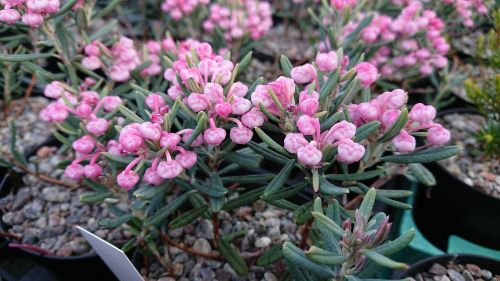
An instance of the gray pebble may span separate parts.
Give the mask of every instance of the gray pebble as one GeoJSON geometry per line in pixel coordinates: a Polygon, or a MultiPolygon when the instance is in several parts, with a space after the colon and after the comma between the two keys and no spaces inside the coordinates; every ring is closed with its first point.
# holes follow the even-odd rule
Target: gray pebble
{"type": "Polygon", "coordinates": [[[465,281],[465,279],[460,273],[455,270],[451,269],[448,269],[447,271],[448,275],[451,280],[452,281],[465,281]]]}
{"type": "Polygon", "coordinates": [[[467,270],[464,270],[462,273],[462,274],[466,281],[473,281],[475,280],[471,273],[467,270]]]}
{"type": "Polygon", "coordinates": [[[447,269],[443,266],[437,263],[434,263],[430,269],[429,268],[429,272],[438,275],[445,275],[447,273],[447,269]]]}

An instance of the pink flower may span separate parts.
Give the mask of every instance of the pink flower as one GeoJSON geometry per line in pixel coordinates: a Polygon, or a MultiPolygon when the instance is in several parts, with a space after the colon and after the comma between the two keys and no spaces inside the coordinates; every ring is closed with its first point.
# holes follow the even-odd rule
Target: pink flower
{"type": "Polygon", "coordinates": [[[182,173],[183,169],[182,165],[178,162],[175,160],[166,160],[168,161],[163,161],[158,164],[158,166],[157,171],[160,176],[161,177],[165,179],[172,179],[176,177],[182,173]]]}
{"type": "Polygon", "coordinates": [[[247,127],[251,129],[262,126],[265,120],[265,114],[261,112],[255,107],[248,112],[241,116],[241,122],[247,127]]]}
{"type": "Polygon", "coordinates": [[[99,136],[104,135],[107,130],[109,125],[108,124],[107,120],[102,118],[97,118],[87,123],[86,128],[89,132],[97,136],[99,136]]]}
{"type": "Polygon", "coordinates": [[[85,155],[90,153],[95,147],[95,143],[94,139],[90,136],[86,135],[74,141],[72,144],[73,149],[79,153],[85,155]]]}
{"type": "Polygon", "coordinates": [[[69,164],[65,169],[64,175],[68,178],[75,180],[78,180],[82,178],[84,174],[84,168],[82,165],[78,164],[69,164]]]}
{"type": "Polygon", "coordinates": [[[215,105],[215,112],[220,116],[224,118],[227,118],[231,113],[231,104],[227,102],[220,102],[215,105]]]}
{"type": "Polygon", "coordinates": [[[355,66],[355,68],[357,73],[357,77],[360,81],[361,83],[364,87],[368,87],[374,83],[378,78],[378,72],[376,67],[371,64],[367,62],[363,62],[359,64],[355,66]]]}
{"type": "Polygon", "coordinates": [[[303,134],[307,136],[308,135],[313,135],[317,133],[319,133],[320,125],[319,120],[318,118],[314,118],[307,115],[302,115],[297,121],[297,126],[299,131],[303,134]]]}
{"type": "Polygon", "coordinates": [[[125,126],[121,131],[119,137],[119,142],[122,147],[123,151],[133,153],[137,152],[142,146],[143,146],[144,142],[142,135],[139,129],[139,125],[135,123],[125,126]]]}
{"type": "Polygon", "coordinates": [[[147,106],[152,110],[156,110],[157,107],[158,109],[164,106],[165,105],[165,101],[161,95],[157,94],[149,94],[146,98],[145,103],[146,101],[147,106]]]}
{"type": "Polygon", "coordinates": [[[207,83],[204,88],[203,91],[203,95],[207,97],[209,102],[210,100],[213,104],[217,102],[224,97],[224,91],[221,85],[216,83],[207,83]]]}
{"type": "Polygon", "coordinates": [[[235,95],[233,96],[241,97],[245,97],[248,91],[248,87],[244,84],[240,82],[235,82],[231,87],[228,92],[228,96],[235,95]]]}
{"type": "Polygon", "coordinates": [[[411,152],[415,149],[416,145],[416,141],[414,137],[409,134],[406,130],[401,130],[400,134],[395,137],[392,139],[392,143],[398,152],[405,153],[411,152]]]}
{"type": "Polygon", "coordinates": [[[399,117],[401,112],[399,110],[395,109],[389,109],[384,112],[380,118],[380,120],[382,124],[386,129],[390,128],[399,117]]]}
{"type": "Polygon", "coordinates": [[[321,162],[322,158],[322,153],[321,151],[317,149],[317,145],[315,141],[310,141],[312,142],[308,144],[299,148],[298,147],[297,154],[298,160],[302,163],[309,166],[316,166],[321,162]]]}
{"type": "Polygon", "coordinates": [[[237,115],[241,115],[247,112],[251,109],[252,105],[250,101],[245,98],[244,98],[237,96],[233,96],[233,100],[231,104],[231,113],[237,115]]]}
{"type": "Polygon", "coordinates": [[[59,81],[54,81],[45,86],[44,93],[45,96],[50,98],[57,99],[61,97],[64,93],[65,91],[62,85],[59,81]]]}
{"type": "Polygon", "coordinates": [[[63,122],[68,116],[68,112],[65,105],[58,102],[55,102],[50,104],[40,112],[40,116],[42,120],[50,122],[63,122]]]}
{"type": "Polygon", "coordinates": [[[88,118],[91,116],[92,112],[92,107],[89,105],[85,103],[81,103],[80,106],[79,104],[75,110],[77,115],[82,118],[88,118]]]}
{"type": "Polygon", "coordinates": [[[338,66],[338,60],[336,52],[331,51],[327,53],[318,53],[316,57],[316,62],[320,71],[324,72],[328,72],[336,70],[338,66]]]}
{"type": "Polygon", "coordinates": [[[86,68],[90,70],[96,70],[102,67],[102,63],[99,57],[94,56],[90,56],[88,57],[84,57],[82,60],[81,64],[86,68]]]}
{"type": "Polygon", "coordinates": [[[406,92],[400,89],[397,89],[390,92],[385,92],[376,98],[379,103],[380,104],[387,108],[392,109],[397,109],[403,106],[407,103],[408,96],[406,92]]]}
{"type": "Polygon", "coordinates": [[[80,97],[84,103],[91,105],[96,105],[100,98],[98,93],[94,91],[84,91],[80,93],[80,97]]]}
{"type": "Polygon", "coordinates": [[[161,133],[160,144],[162,148],[168,147],[169,149],[173,149],[177,146],[181,139],[182,138],[178,135],[174,133],[163,132],[161,133]]]}
{"type": "Polygon", "coordinates": [[[364,146],[360,145],[361,144],[356,143],[349,139],[345,139],[340,141],[340,143],[338,147],[337,161],[341,163],[348,164],[354,163],[360,161],[363,156],[365,152],[365,150],[364,146]]]}
{"type": "Polygon", "coordinates": [[[451,135],[449,131],[438,124],[436,124],[428,130],[427,135],[427,139],[430,144],[437,145],[443,145],[450,141],[451,135]]]}
{"type": "Polygon", "coordinates": [[[117,66],[113,66],[110,71],[110,76],[113,81],[120,82],[124,82],[130,79],[130,73],[127,69],[117,66]]]}
{"type": "Polygon", "coordinates": [[[49,1],[47,0],[27,0],[26,3],[26,5],[29,11],[33,13],[41,13],[45,12],[45,11],[49,5],[49,1]]]}
{"type": "Polygon", "coordinates": [[[100,49],[96,41],[95,41],[90,44],[89,44],[84,47],[84,51],[87,56],[90,56],[99,57],[101,53],[100,49]]]}
{"type": "Polygon", "coordinates": [[[139,182],[140,178],[140,176],[135,172],[131,170],[127,170],[129,171],[123,171],[119,174],[117,176],[117,182],[120,187],[126,190],[130,190],[131,189],[139,182]]]}
{"type": "Polygon", "coordinates": [[[120,143],[114,140],[110,140],[107,144],[106,147],[106,151],[111,154],[116,155],[122,155],[122,147],[120,143]]]}
{"type": "Polygon", "coordinates": [[[311,82],[315,80],[317,76],[317,74],[316,70],[312,64],[306,64],[302,66],[295,67],[291,70],[290,74],[292,78],[295,82],[299,84],[303,84],[311,82]]]}
{"type": "Polygon", "coordinates": [[[230,129],[230,137],[233,142],[237,144],[245,144],[249,142],[252,139],[253,135],[253,131],[243,126],[237,126],[239,127],[234,127],[230,129]]]}
{"type": "Polygon", "coordinates": [[[203,137],[206,144],[209,144],[220,145],[224,140],[226,136],[226,132],[224,129],[220,128],[209,128],[204,131],[203,137]]]}
{"type": "Polygon", "coordinates": [[[139,130],[141,133],[143,138],[145,138],[156,142],[156,141],[160,140],[162,133],[161,125],[157,123],[145,122],[141,124],[140,125],[139,130]]]}
{"type": "Polygon", "coordinates": [[[197,112],[205,110],[209,107],[209,104],[205,96],[201,94],[196,93],[192,93],[187,99],[186,104],[195,112],[197,112]]]}
{"type": "Polygon", "coordinates": [[[117,96],[106,96],[102,99],[104,100],[103,107],[106,111],[110,112],[115,110],[122,102],[121,98],[117,96]]]}
{"type": "Polygon", "coordinates": [[[86,178],[95,179],[102,175],[103,169],[100,165],[93,163],[95,164],[90,164],[85,166],[84,169],[84,174],[86,178]]]}
{"type": "MultiPolygon", "coordinates": [[[[197,147],[203,144],[204,142],[204,140],[203,135],[200,134],[191,144],[190,146],[193,147],[197,147]]],[[[191,129],[187,129],[184,131],[186,131],[182,136],[182,140],[185,142],[187,142],[190,138],[193,132],[193,130],[191,129]]]]}
{"type": "Polygon", "coordinates": [[[375,100],[371,100],[373,101],[360,103],[357,108],[357,111],[362,119],[366,122],[370,122],[379,119],[380,112],[379,103],[375,100]]]}
{"type": "Polygon", "coordinates": [[[183,168],[188,169],[192,168],[196,163],[197,161],[197,154],[193,152],[189,151],[185,151],[182,153],[178,154],[175,158],[175,159],[183,168]]]}
{"type": "Polygon", "coordinates": [[[156,186],[162,183],[165,180],[158,174],[157,170],[150,167],[151,168],[146,169],[146,170],[143,177],[144,182],[151,184],[156,186]]]}
{"type": "Polygon", "coordinates": [[[351,139],[355,136],[356,132],[356,127],[355,125],[344,120],[333,125],[331,129],[325,134],[324,138],[323,143],[327,143],[332,144],[336,141],[344,139],[351,139]]]}
{"type": "Polygon", "coordinates": [[[303,134],[299,133],[287,133],[284,142],[284,148],[291,153],[297,153],[298,149],[301,147],[308,145],[308,141],[305,138],[303,134]]]}
{"type": "Polygon", "coordinates": [[[15,9],[3,9],[5,10],[0,10],[0,22],[3,22],[9,24],[13,24],[17,22],[21,17],[20,13],[15,9]]]}
{"type": "Polygon", "coordinates": [[[436,115],[436,109],[431,105],[425,105],[421,103],[418,103],[414,105],[409,114],[410,119],[415,122],[419,122],[421,124],[425,124],[429,123],[433,121],[436,115]]]}

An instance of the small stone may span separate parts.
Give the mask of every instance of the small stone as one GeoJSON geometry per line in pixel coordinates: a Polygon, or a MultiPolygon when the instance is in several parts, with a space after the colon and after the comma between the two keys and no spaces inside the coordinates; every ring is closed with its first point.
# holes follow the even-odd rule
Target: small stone
{"type": "Polygon", "coordinates": [[[52,154],[52,148],[51,148],[47,146],[42,146],[36,153],[36,155],[38,159],[42,159],[46,158],[52,154]]]}
{"type": "Polygon", "coordinates": [[[212,249],[210,244],[207,240],[203,238],[200,238],[196,240],[193,245],[193,249],[201,253],[205,253],[206,254],[211,253],[212,249]]]}
{"type": "Polygon", "coordinates": [[[466,269],[475,277],[482,277],[482,275],[481,268],[478,266],[474,264],[466,264],[466,269]]]}
{"type": "Polygon", "coordinates": [[[25,217],[31,219],[36,219],[41,216],[41,212],[43,208],[43,207],[39,200],[36,200],[28,204],[23,208],[23,212],[25,217]]]}
{"type": "Polygon", "coordinates": [[[55,187],[47,187],[42,190],[42,194],[44,199],[50,202],[68,202],[70,199],[70,194],[68,190],[60,190],[59,188],[55,187]]]}
{"type": "Polygon", "coordinates": [[[14,217],[16,215],[12,212],[7,212],[9,213],[5,213],[2,217],[2,221],[6,224],[11,225],[13,224],[14,217]]]}
{"type": "Polygon", "coordinates": [[[214,240],[213,227],[213,226],[211,222],[205,219],[201,219],[198,223],[198,224],[195,231],[197,237],[200,237],[212,240],[213,238],[214,240]]]}
{"type": "Polygon", "coordinates": [[[278,279],[273,273],[269,272],[265,272],[264,277],[265,281],[278,281],[278,279]]]}
{"type": "Polygon", "coordinates": [[[441,277],[440,281],[450,281],[450,279],[445,275],[441,276],[441,277]]]}
{"type": "Polygon", "coordinates": [[[232,274],[228,272],[223,269],[220,269],[216,271],[216,274],[217,280],[222,281],[229,281],[231,280],[233,275],[232,274]]]}
{"type": "Polygon", "coordinates": [[[168,233],[170,237],[175,238],[181,237],[183,233],[183,228],[174,228],[176,229],[172,229],[168,230],[168,233]]]}
{"type": "Polygon", "coordinates": [[[462,274],[466,281],[474,281],[474,277],[472,275],[468,270],[464,270],[462,273],[462,274]]]}
{"type": "Polygon", "coordinates": [[[162,277],[157,280],[159,281],[176,281],[174,278],[170,277],[162,277]]]}
{"type": "Polygon", "coordinates": [[[59,256],[71,256],[73,252],[73,250],[72,248],[67,246],[62,246],[64,247],[59,248],[56,253],[59,256]]]}
{"type": "Polygon", "coordinates": [[[186,262],[189,258],[188,254],[184,253],[182,253],[178,255],[174,258],[174,261],[178,263],[182,263],[186,262]]]}
{"type": "Polygon", "coordinates": [[[451,280],[452,281],[465,281],[465,278],[457,271],[452,269],[448,269],[447,271],[448,275],[451,280]]]}
{"type": "Polygon", "coordinates": [[[491,279],[492,277],[492,273],[490,271],[486,270],[481,270],[481,274],[483,278],[487,279],[491,279]]]}
{"type": "Polygon", "coordinates": [[[430,273],[437,275],[446,275],[447,271],[445,267],[435,262],[429,270],[430,273]]]}
{"type": "Polygon", "coordinates": [[[21,207],[27,203],[31,196],[31,192],[29,188],[21,188],[17,193],[15,196],[15,199],[12,206],[12,210],[17,210],[21,207]]]}
{"type": "Polygon", "coordinates": [[[174,263],[172,266],[172,271],[173,275],[177,276],[181,276],[184,270],[184,265],[181,263],[174,263]]]}
{"type": "Polygon", "coordinates": [[[270,238],[265,236],[256,240],[255,245],[255,247],[260,248],[264,248],[268,247],[271,243],[272,242],[270,238]]]}

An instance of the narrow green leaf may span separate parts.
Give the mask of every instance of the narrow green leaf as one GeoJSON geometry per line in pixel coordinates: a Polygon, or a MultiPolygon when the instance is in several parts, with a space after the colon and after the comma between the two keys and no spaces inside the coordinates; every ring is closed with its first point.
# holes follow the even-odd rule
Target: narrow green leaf
{"type": "Polygon", "coordinates": [[[162,192],[166,190],[169,185],[168,183],[164,183],[159,186],[151,186],[149,185],[143,186],[136,190],[133,194],[136,197],[142,200],[149,200],[162,192]]]}
{"type": "Polygon", "coordinates": [[[273,200],[267,201],[265,202],[276,207],[287,210],[292,211],[296,211],[299,206],[291,202],[284,199],[279,199],[281,200],[273,200]]]}
{"type": "Polygon", "coordinates": [[[340,70],[336,70],[336,71],[330,74],[328,79],[321,89],[319,95],[320,93],[320,101],[322,102],[326,101],[325,100],[331,93],[338,84],[340,76],[339,71],[340,70]]]}
{"type": "Polygon", "coordinates": [[[313,261],[322,264],[333,265],[337,265],[341,264],[348,259],[344,256],[340,254],[328,251],[315,246],[313,246],[304,254],[313,261]]]}
{"type": "Polygon", "coordinates": [[[283,256],[282,249],[282,245],[280,244],[272,247],[264,252],[259,258],[256,263],[257,266],[264,267],[271,264],[276,262],[282,258],[283,256]]]}
{"type": "Polygon", "coordinates": [[[287,259],[291,261],[294,265],[304,269],[320,277],[325,278],[331,278],[335,275],[334,271],[327,266],[318,264],[312,261],[305,256],[304,252],[290,242],[285,242],[283,245],[283,256],[287,259]]]}
{"type": "Polygon", "coordinates": [[[261,129],[257,127],[255,130],[256,132],[259,136],[269,147],[283,155],[287,157],[292,157],[284,148],[273,140],[261,129]]]}
{"type": "Polygon", "coordinates": [[[336,223],[331,219],[325,215],[321,213],[316,212],[312,212],[312,216],[316,219],[317,222],[321,224],[334,233],[341,236],[344,232],[344,230],[336,223]]]}
{"type": "Polygon", "coordinates": [[[262,158],[260,155],[256,155],[253,153],[248,153],[234,152],[230,151],[224,153],[223,158],[227,161],[237,164],[241,167],[250,168],[256,168],[260,167],[260,163],[262,158]]]}
{"type": "Polygon", "coordinates": [[[133,237],[124,244],[121,248],[122,251],[126,253],[133,249],[136,245],[137,237],[133,237]]]}
{"type": "Polygon", "coordinates": [[[390,155],[390,156],[381,157],[381,161],[403,164],[420,163],[426,163],[433,162],[445,159],[458,154],[460,150],[460,146],[443,146],[445,147],[432,148],[407,154],[390,155]]]}
{"type": "Polygon", "coordinates": [[[194,191],[188,191],[178,197],[159,210],[154,214],[146,219],[144,222],[144,226],[148,226],[155,225],[161,222],[166,219],[169,215],[180,207],[189,197],[194,191]]]}
{"type": "Polygon", "coordinates": [[[107,152],[103,152],[101,155],[115,162],[119,163],[128,164],[134,160],[136,158],[130,157],[124,157],[115,155],[107,152]]]}
{"type": "Polygon", "coordinates": [[[320,192],[329,195],[337,196],[342,195],[349,193],[349,189],[345,188],[339,187],[331,183],[324,177],[320,177],[319,188],[320,186],[320,192]]]}
{"type": "Polygon", "coordinates": [[[190,210],[180,215],[174,219],[169,223],[169,228],[173,229],[182,227],[193,222],[204,214],[208,207],[207,205],[194,209],[190,210]]]}
{"type": "Polygon", "coordinates": [[[263,194],[266,187],[261,187],[250,191],[248,191],[235,198],[229,200],[224,204],[223,209],[226,210],[232,210],[238,208],[242,206],[246,206],[250,205],[259,199],[262,194],[263,194]]]}
{"type": "Polygon", "coordinates": [[[109,2],[108,5],[98,12],[96,14],[93,18],[101,18],[105,16],[114,10],[123,0],[113,0],[109,2]]]}
{"type": "Polygon", "coordinates": [[[227,183],[254,184],[256,183],[259,184],[267,183],[275,177],[275,174],[267,173],[266,174],[248,175],[237,176],[233,176],[221,177],[222,182],[226,184],[227,183]]]}
{"type": "Polygon", "coordinates": [[[360,142],[365,139],[369,137],[368,136],[379,128],[381,123],[379,122],[381,121],[374,121],[367,123],[356,129],[356,134],[354,138],[354,142],[360,142]]]}
{"type": "Polygon", "coordinates": [[[202,183],[192,182],[191,184],[194,188],[202,193],[207,195],[211,197],[221,197],[225,195],[228,192],[227,189],[219,187],[220,186],[214,186],[208,183],[202,183]]]}
{"type": "Polygon", "coordinates": [[[116,228],[122,225],[123,224],[128,223],[133,217],[133,215],[131,214],[127,214],[111,219],[105,219],[99,222],[100,225],[105,228],[116,228]]]}
{"type": "Polygon", "coordinates": [[[413,163],[408,165],[409,169],[409,170],[412,174],[418,181],[419,182],[427,186],[435,186],[436,184],[436,180],[432,173],[426,167],[419,163],[413,163]]]}
{"type": "Polygon", "coordinates": [[[100,193],[94,192],[90,193],[82,194],[80,197],[80,201],[83,203],[94,203],[99,202],[111,197],[113,194],[109,192],[100,193]]]}
{"type": "Polygon", "coordinates": [[[407,123],[409,118],[408,115],[408,111],[405,107],[401,112],[398,118],[392,125],[382,136],[378,141],[378,142],[383,143],[388,141],[392,139],[400,133],[402,129],[406,126],[407,123]]]}
{"type": "Polygon", "coordinates": [[[378,254],[389,256],[394,254],[400,251],[409,245],[410,243],[413,239],[415,235],[416,231],[413,228],[409,230],[406,233],[392,241],[389,241],[381,245],[371,249],[371,250],[380,253],[378,254]]]}
{"type": "Polygon", "coordinates": [[[117,109],[128,119],[133,122],[138,123],[144,123],[144,120],[142,119],[132,111],[123,105],[121,104],[117,106],[117,109]]]}
{"type": "Polygon", "coordinates": [[[342,112],[338,112],[332,115],[327,119],[322,122],[321,123],[321,131],[323,131],[329,129],[339,120],[343,113],[342,112]]]}
{"type": "Polygon", "coordinates": [[[271,195],[275,192],[282,188],[286,181],[289,177],[295,165],[295,160],[290,160],[282,169],[273,179],[269,184],[266,189],[264,193],[264,197],[271,195]]]}
{"type": "Polygon", "coordinates": [[[285,75],[285,76],[290,77],[290,73],[293,67],[292,63],[290,61],[285,55],[281,55],[280,59],[280,63],[281,67],[282,70],[285,75]]]}
{"type": "Polygon", "coordinates": [[[374,178],[378,176],[384,172],[384,168],[382,167],[378,167],[377,169],[370,171],[352,174],[331,174],[325,175],[325,178],[337,181],[358,181],[370,179],[374,178]]]}
{"type": "Polygon", "coordinates": [[[248,270],[247,266],[245,262],[237,251],[230,243],[223,239],[219,239],[221,240],[218,240],[218,248],[222,255],[229,264],[235,271],[238,275],[243,276],[244,276],[248,274],[248,270]]]}
{"type": "Polygon", "coordinates": [[[237,76],[239,74],[245,69],[249,66],[252,60],[253,52],[249,51],[245,56],[240,62],[239,64],[237,76]]]}
{"type": "Polygon", "coordinates": [[[361,204],[359,208],[359,210],[361,213],[365,218],[369,218],[371,214],[376,197],[376,191],[374,188],[370,188],[370,189],[365,195],[361,204]]]}
{"type": "Polygon", "coordinates": [[[208,120],[207,116],[205,112],[202,111],[198,113],[197,118],[197,125],[193,131],[190,137],[186,143],[187,146],[190,146],[195,139],[202,133],[205,128],[206,124],[208,120]]]}
{"type": "Polygon", "coordinates": [[[302,182],[297,184],[296,184],[287,188],[283,188],[272,192],[273,193],[265,193],[262,195],[262,199],[266,201],[273,201],[287,198],[292,196],[296,194],[307,186],[310,185],[306,182],[302,182]]]}
{"type": "Polygon", "coordinates": [[[34,60],[48,58],[52,56],[54,54],[46,53],[42,53],[38,54],[18,54],[10,55],[0,54],[0,61],[7,62],[21,62],[34,60]]]}
{"type": "Polygon", "coordinates": [[[288,158],[270,149],[266,146],[263,144],[258,144],[251,141],[248,144],[249,147],[258,154],[263,156],[266,159],[275,163],[280,164],[287,164],[289,160],[288,158]]]}
{"type": "Polygon", "coordinates": [[[58,12],[49,16],[44,19],[46,20],[53,19],[63,15],[67,12],[76,4],[78,0],[68,0],[59,10],[58,12]]]}
{"type": "Polygon", "coordinates": [[[365,249],[367,250],[363,250],[363,254],[371,260],[376,263],[384,267],[386,267],[396,269],[404,269],[408,268],[408,265],[406,264],[394,261],[379,253],[371,250],[365,249]]]}

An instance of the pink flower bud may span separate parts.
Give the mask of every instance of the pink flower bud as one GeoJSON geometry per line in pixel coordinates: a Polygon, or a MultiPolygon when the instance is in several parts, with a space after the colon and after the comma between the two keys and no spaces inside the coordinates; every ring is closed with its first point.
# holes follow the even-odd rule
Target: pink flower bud
{"type": "Polygon", "coordinates": [[[45,96],[50,98],[57,99],[61,97],[64,93],[65,91],[62,85],[59,81],[54,81],[50,83],[45,87],[44,94],[45,96]]]}
{"type": "Polygon", "coordinates": [[[107,152],[114,155],[122,155],[122,147],[120,143],[114,140],[110,140],[107,144],[106,149],[107,152]]]}
{"type": "Polygon", "coordinates": [[[55,102],[50,104],[44,109],[40,112],[40,116],[44,121],[57,122],[62,122],[68,117],[68,113],[65,106],[64,105],[57,102],[55,102]]]}
{"type": "Polygon", "coordinates": [[[68,178],[74,180],[78,180],[82,178],[84,174],[84,168],[82,165],[78,164],[69,164],[65,169],[64,175],[68,178]]]}
{"type": "Polygon", "coordinates": [[[250,101],[245,98],[244,98],[237,96],[233,96],[233,100],[231,104],[231,113],[237,115],[241,115],[247,112],[251,109],[252,105],[250,101]]]}
{"type": "Polygon", "coordinates": [[[95,147],[95,140],[90,136],[86,135],[74,141],[72,144],[73,149],[79,153],[85,155],[90,153],[95,147]]]}
{"type": "Polygon", "coordinates": [[[42,15],[34,13],[27,13],[22,16],[22,20],[24,24],[28,25],[31,27],[38,27],[43,24],[43,19],[42,15]]]}
{"type": "Polygon", "coordinates": [[[248,87],[244,84],[240,82],[235,82],[231,87],[229,91],[228,90],[228,95],[232,95],[231,94],[238,97],[245,97],[248,92],[248,87]]]}
{"type": "Polygon", "coordinates": [[[314,135],[315,133],[319,133],[320,124],[318,118],[314,118],[307,115],[302,115],[297,121],[297,126],[299,131],[303,134],[307,136],[308,135],[314,135]]]}
{"type": "Polygon", "coordinates": [[[378,78],[378,71],[376,67],[371,64],[367,62],[363,62],[355,66],[356,71],[357,73],[357,77],[360,81],[361,83],[364,87],[368,87],[374,83],[378,78]]]}
{"type": "Polygon", "coordinates": [[[145,122],[141,124],[140,125],[139,129],[142,135],[142,137],[156,142],[156,141],[160,140],[162,133],[161,125],[157,123],[145,122]]]}
{"type": "Polygon", "coordinates": [[[82,60],[81,64],[86,68],[90,70],[96,70],[102,67],[102,63],[99,57],[94,56],[90,56],[88,57],[84,57],[82,60]]]}
{"type": "Polygon", "coordinates": [[[103,169],[100,165],[96,164],[89,164],[84,167],[84,173],[85,177],[91,179],[95,179],[102,175],[103,169]]]}
{"type": "Polygon", "coordinates": [[[103,107],[106,111],[110,112],[115,110],[122,102],[121,98],[117,96],[106,96],[102,99],[104,100],[103,107]]]}
{"type": "Polygon", "coordinates": [[[187,99],[186,104],[195,112],[197,112],[202,111],[207,109],[209,105],[207,101],[202,94],[194,93],[192,93],[187,99]]]}
{"type": "Polygon", "coordinates": [[[292,78],[295,82],[299,84],[303,84],[311,82],[315,80],[317,76],[316,70],[312,64],[306,64],[302,66],[295,67],[291,70],[290,74],[292,78]]]}
{"type": "Polygon", "coordinates": [[[249,142],[252,139],[253,135],[253,131],[243,126],[239,127],[238,125],[238,127],[234,127],[230,129],[230,137],[233,142],[237,144],[245,144],[249,142]]]}
{"type": "Polygon", "coordinates": [[[310,166],[316,166],[321,162],[322,158],[322,153],[321,151],[317,149],[317,145],[315,141],[313,141],[305,146],[301,146],[297,151],[297,156],[299,161],[304,164],[310,166]]]}
{"type": "Polygon", "coordinates": [[[174,100],[175,100],[179,97],[181,97],[183,96],[183,92],[180,86],[178,85],[172,85],[167,91],[168,96],[174,100]]]}
{"type": "Polygon", "coordinates": [[[344,120],[333,125],[332,128],[328,131],[327,135],[328,139],[326,143],[334,144],[333,143],[333,142],[344,139],[351,139],[355,136],[356,132],[356,127],[355,125],[344,120]]]}
{"type": "Polygon", "coordinates": [[[400,134],[399,134],[395,137],[392,139],[392,143],[398,152],[405,153],[411,152],[415,149],[416,145],[416,141],[414,137],[409,134],[406,130],[401,130],[400,134]]]}
{"type": "Polygon", "coordinates": [[[209,128],[204,131],[203,137],[206,144],[220,145],[224,140],[226,136],[226,132],[224,129],[220,128],[209,128]]]}
{"type": "Polygon", "coordinates": [[[0,22],[3,22],[9,24],[13,24],[17,22],[21,17],[20,13],[15,9],[3,9],[5,10],[0,10],[0,22]]]}
{"type": "Polygon", "coordinates": [[[183,153],[181,153],[176,156],[175,159],[183,168],[188,169],[192,168],[196,163],[197,161],[197,157],[196,153],[190,151],[186,151],[183,153]]]}
{"type": "Polygon", "coordinates": [[[429,123],[433,121],[436,115],[436,109],[431,105],[425,105],[421,103],[418,103],[414,105],[409,114],[410,119],[415,122],[419,122],[421,124],[425,124],[429,123]]]}
{"type": "Polygon", "coordinates": [[[450,140],[451,136],[450,132],[449,131],[438,124],[436,124],[428,130],[427,139],[429,143],[434,145],[438,145],[438,146],[446,144],[450,140]]]}
{"type": "MultiPolygon", "coordinates": [[[[190,146],[193,147],[197,147],[203,144],[204,142],[204,140],[203,135],[200,134],[191,144],[190,146]]],[[[182,140],[185,142],[187,142],[190,138],[193,132],[193,130],[191,129],[186,129],[187,132],[182,135],[182,140]]]]}
{"type": "Polygon", "coordinates": [[[357,108],[358,113],[359,113],[361,118],[366,122],[370,122],[378,119],[380,114],[379,103],[375,100],[371,100],[373,101],[360,103],[357,108]]]}
{"type": "Polygon", "coordinates": [[[161,95],[157,94],[151,94],[147,96],[145,101],[147,105],[151,110],[155,110],[155,105],[159,108],[163,107],[165,105],[165,101],[161,95]]]}
{"type": "Polygon", "coordinates": [[[156,186],[162,183],[165,180],[158,174],[157,170],[155,170],[152,168],[147,168],[143,176],[144,183],[145,182],[156,186]]]}
{"type": "Polygon", "coordinates": [[[338,153],[337,158],[336,158],[338,162],[346,164],[350,164],[356,162],[358,162],[363,156],[365,152],[365,150],[364,146],[360,145],[361,144],[356,143],[349,139],[343,139],[338,146],[338,153]]]}
{"type": "Polygon", "coordinates": [[[89,105],[85,103],[81,103],[80,106],[79,104],[75,110],[77,115],[82,118],[88,118],[91,116],[92,112],[92,107],[89,105]]]}
{"type": "Polygon", "coordinates": [[[399,117],[401,112],[399,110],[395,109],[389,109],[384,112],[380,118],[380,120],[382,124],[386,129],[390,128],[399,117]]]}
{"type": "Polygon", "coordinates": [[[107,120],[102,118],[98,118],[96,119],[91,121],[87,123],[86,128],[89,132],[97,136],[99,136],[104,135],[107,130],[109,125],[108,124],[107,120]]]}
{"type": "Polygon", "coordinates": [[[87,56],[90,56],[99,57],[101,53],[100,49],[98,46],[97,42],[92,42],[92,43],[85,46],[84,51],[87,56]]]}
{"type": "Polygon", "coordinates": [[[110,71],[110,76],[113,81],[120,82],[124,82],[130,79],[130,73],[127,69],[120,67],[116,66],[118,67],[112,67],[110,71]]]}
{"type": "Polygon", "coordinates": [[[203,93],[207,98],[208,96],[208,100],[214,103],[218,102],[221,99],[223,99],[224,95],[223,89],[221,85],[216,83],[207,83],[204,88],[203,93]]]}
{"type": "Polygon", "coordinates": [[[143,145],[144,143],[141,132],[140,132],[138,124],[130,124],[125,127],[121,130],[119,138],[119,142],[122,147],[123,151],[133,153],[137,152],[143,145]]]}
{"type": "Polygon", "coordinates": [[[162,47],[160,43],[150,40],[149,40],[146,45],[147,48],[149,53],[156,54],[160,53],[162,47]]]}
{"type": "Polygon", "coordinates": [[[298,107],[301,112],[307,115],[312,116],[316,113],[319,108],[319,102],[317,99],[309,98],[308,98],[299,103],[298,107]]]}
{"type": "Polygon", "coordinates": [[[168,161],[163,161],[158,164],[157,171],[160,176],[161,177],[165,179],[172,179],[176,177],[182,173],[183,169],[183,167],[175,160],[166,160],[168,161]]]}
{"type": "Polygon", "coordinates": [[[308,145],[308,141],[305,138],[303,134],[299,133],[287,133],[284,142],[284,148],[291,153],[297,153],[298,149],[301,147],[308,145]]]}
{"type": "Polygon", "coordinates": [[[231,113],[231,104],[227,102],[220,102],[215,105],[215,112],[220,116],[224,118],[227,118],[231,113]]]}
{"type": "Polygon", "coordinates": [[[318,53],[316,57],[316,62],[320,71],[324,72],[328,72],[333,71],[338,68],[338,60],[336,52],[331,51],[327,53],[318,53]]]}
{"type": "Polygon", "coordinates": [[[80,97],[84,103],[91,105],[96,105],[100,98],[98,93],[94,91],[85,91],[80,93],[80,97]]]}
{"type": "Polygon", "coordinates": [[[177,146],[181,139],[182,138],[178,135],[174,133],[162,132],[160,140],[160,144],[162,148],[168,147],[169,149],[173,149],[177,146]]]}
{"type": "Polygon", "coordinates": [[[380,104],[387,108],[392,109],[397,109],[401,107],[406,104],[408,97],[407,93],[404,91],[400,89],[396,89],[391,92],[385,92],[376,98],[379,103],[380,104]]]}
{"type": "Polygon", "coordinates": [[[139,182],[140,178],[140,176],[135,172],[131,170],[127,171],[123,171],[119,174],[117,176],[117,182],[120,187],[126,190],[130,190],[131,189],[139,182]]]}
{"type": "Polygon", "coordinates": [[[262,126],[265,120],[265,115],[256,108],[253,108],[248,112],[241,116],[241,122],[247,127],[251,129],[262,126]]]}

